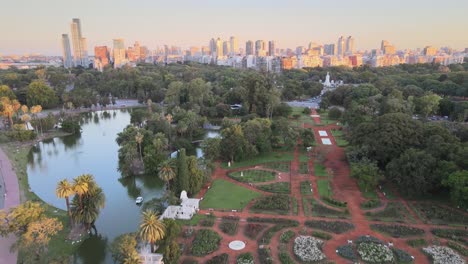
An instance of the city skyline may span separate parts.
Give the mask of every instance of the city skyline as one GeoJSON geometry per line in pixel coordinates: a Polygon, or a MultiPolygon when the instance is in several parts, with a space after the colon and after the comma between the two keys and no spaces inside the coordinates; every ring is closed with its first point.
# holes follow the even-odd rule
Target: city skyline
{"type": "Polygon", "coordinates": [[[357,1],[329,1],[325,2],[297,0],[285,2],[279,1],[238,1],[235,6],[217,1],[207,0],[202,3],[180,0],[168,2],[143,0],[137,4],[126,1],[98,1],[83,0],[78,3],[64,1],[50,5],[29,0],[10,1],[5,4],[5,15],[0,18],[0,34],[6,37],[0,46],[0,53],[7,54],[41,53],[48,55],[61,55],[61,35],[69,32],[69,23],[72,18],[80,18],[87,40],[88,52],[92,53],[93,46],[112,46],[112,39],[123,38],[129,43],[139,41],[152,49],[165,44],[181,46],[187,48],[191,46],[207,46],[209,39],[218,37],[227,42],[230,36],[236,36],[241,48],[249,40],[274,40],[277,48],[293,48],[313,42],[324,44],[336,42],[337,37],[351,35],[356,39],[355,50],[367,50],[378,48],[382,39],[387,39],[399,49],[423,48],[429,45],[438,47],[447,46],[457,49],[462,49],[468,46],[468,35],[462,33],[467,22],[462,12],[468,8],[468,4],[453,0],[447,0],[443,6],[437,5],[435,1],[405,1],[396,0],[383,6],[369,0],[357,1]],[[444,17],[443,23],[436,19],[441,14],[451,14],[444,17]]]}

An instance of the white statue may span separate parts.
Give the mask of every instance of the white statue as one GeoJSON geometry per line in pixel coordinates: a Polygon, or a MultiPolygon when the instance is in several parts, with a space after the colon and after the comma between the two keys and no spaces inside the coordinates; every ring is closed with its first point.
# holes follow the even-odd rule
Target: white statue
{"type": "Polygon", "coordinates": [[[330,79],[330,75],[328,71],[326,77],[326,78],[324,83],[322,84],[326,87],[330,87],[331,85],[330,79]]]}

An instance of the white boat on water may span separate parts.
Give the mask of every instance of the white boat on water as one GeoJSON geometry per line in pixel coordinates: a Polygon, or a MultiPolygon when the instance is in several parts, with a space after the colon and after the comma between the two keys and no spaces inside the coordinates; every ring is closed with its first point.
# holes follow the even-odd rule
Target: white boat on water
{"type": "Polygon", "coordinates": [[[143,201],[143,197],[137,197],[136,200],[136,204],[141,204],[143,201]]]}

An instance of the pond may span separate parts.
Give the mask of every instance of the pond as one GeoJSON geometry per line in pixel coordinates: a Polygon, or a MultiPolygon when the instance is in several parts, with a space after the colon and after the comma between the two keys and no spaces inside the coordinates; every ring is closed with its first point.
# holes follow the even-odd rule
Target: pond
{"type": "Polygon", "coordinates": [[[135,204],[135,199],[139,196],[143,196],[147,202],[150,198],[162,197],[164,184],[156,175],[149,175],[121,180],[120,173],[117,169],[118,165],[118,146],[115,140],[117,136],[130,122],[130,113],[126,110],[112,110],[112,111],[88,113],[83,115],[82,135],[75,135],[57,138],[37,143],[31,151],[27,168],[28,177],[31,190],[47,203],[62,209],[66,209],[65,200],[55,197],[55,189],[57,182],[65,178],[71,181],[76,176],[87,173],[93,174],[97,182],[102,188],[106,197],[106,204],[95,224],[100,236],[88,238],[81,246],[76,255],[76,263],[113,263],[106,247],[115,237],[121,234],[136,231],[140,220],[140,207],[135,204]]]}

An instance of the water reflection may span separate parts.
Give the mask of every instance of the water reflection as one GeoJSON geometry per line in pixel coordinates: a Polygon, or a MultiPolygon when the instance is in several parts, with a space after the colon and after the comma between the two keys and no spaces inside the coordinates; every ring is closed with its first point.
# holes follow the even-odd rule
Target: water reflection
{"type": "Polygon", "coordinates": [[[74,263],[93,264],[99,263],[103,263],[106,259],[106,255],[108,239],[104,236],[97,234],[99,235],[93,235],[86,239],[78,249],[77,254],[74,263]]]}

